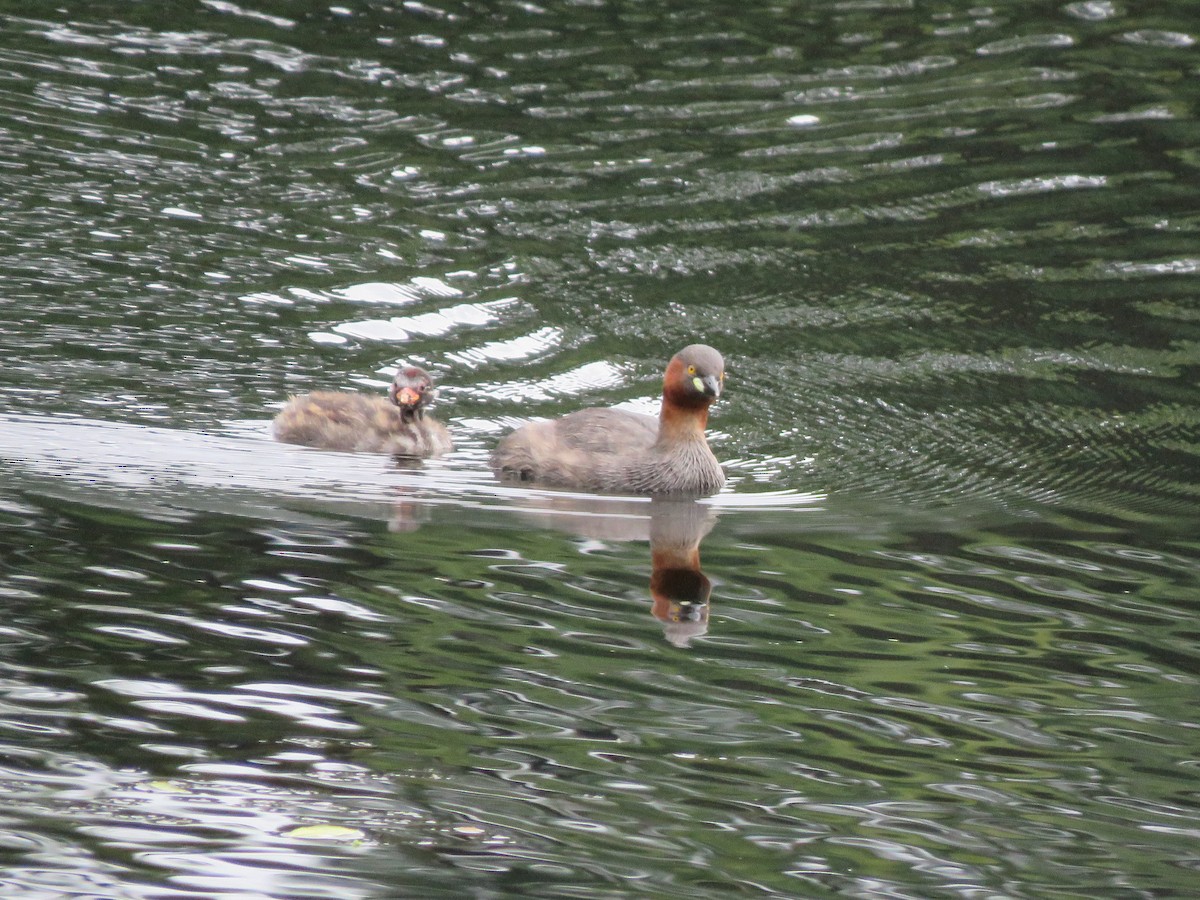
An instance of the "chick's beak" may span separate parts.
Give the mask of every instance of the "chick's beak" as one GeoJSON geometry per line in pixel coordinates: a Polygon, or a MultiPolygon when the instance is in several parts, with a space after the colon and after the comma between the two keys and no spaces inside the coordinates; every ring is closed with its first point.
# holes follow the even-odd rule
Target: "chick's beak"
{"type": "Polygon", "coordinates": [[[395,398],[398,405],[412,407],[419,405],[421,401],[421,394],[411,387],[406,386],[399,389],[395,394],[395,398]]]}

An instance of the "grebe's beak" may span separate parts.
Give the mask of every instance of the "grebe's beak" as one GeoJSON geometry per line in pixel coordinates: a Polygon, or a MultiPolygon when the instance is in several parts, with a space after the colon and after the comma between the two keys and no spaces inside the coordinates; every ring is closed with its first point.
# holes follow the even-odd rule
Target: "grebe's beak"
{"type": "Polygon", "coordinates": [[[713,397],[714,399],[719,398],[721,391],[721,381],[715,376],[710,374],[703,377],[697,377],[693,378],[693,384],[700,393],[713,397]]]}

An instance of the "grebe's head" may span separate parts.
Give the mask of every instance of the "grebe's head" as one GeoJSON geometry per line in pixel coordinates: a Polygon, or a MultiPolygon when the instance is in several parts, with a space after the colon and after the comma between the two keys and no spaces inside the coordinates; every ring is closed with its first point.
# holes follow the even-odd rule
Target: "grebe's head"
{"type": "Polygon", "coordinates": [[[720,353],[710,346],[694,343],[680,351],[671,360],[664,375],[664,397],[677,406],[706,408],[719,398],[724,384],[724,361],[720,353]]]}

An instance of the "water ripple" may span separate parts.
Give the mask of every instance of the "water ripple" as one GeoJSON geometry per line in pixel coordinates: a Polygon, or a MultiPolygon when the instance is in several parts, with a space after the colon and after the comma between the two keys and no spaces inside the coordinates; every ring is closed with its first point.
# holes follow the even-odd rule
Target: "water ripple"
{"type": "Polygon", "coordinates": [[[1195,684],[1196,357],[1195,80],[1185,77],[1197,31],[1183,9],[1142,10],[1091,0],[1038,10],[893,2],[721,11],[703,3],[634,6],[426,3],[297,9],[208,0],[171,14],[71,5],[7,19],[0,46],[2,240],[6,248],[0,412],[2,566],[0,777],[7,803],[0,891],[17,896],[461,897],[520,890],[550,896],[887,895],[1189,893],[1196,805],[1189,794],[1195,684]],[[709,424],[730,487],[674,519],[651,503],[497,484],[486,454],[504,428],[590,404],[655,409],[665,360],[695,339],[718,345],[729,361],[728,387],[709,424]],[[402,359],[433,369],[459,450],[419,466],[270,442],[266,423],[289,393],[321,387],[381,392],[402,359]],[[663,594],[662,570],[686,574],[687,602],[663,594]]]}

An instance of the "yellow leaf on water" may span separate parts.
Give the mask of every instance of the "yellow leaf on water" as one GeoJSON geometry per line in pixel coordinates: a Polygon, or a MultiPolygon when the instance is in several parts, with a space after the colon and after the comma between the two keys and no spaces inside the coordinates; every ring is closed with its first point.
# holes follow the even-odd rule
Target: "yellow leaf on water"
{"type": "Polygon", "coordinates": [[[286,833],[286,836],[303,839],[349,841],[356,840],[361,840],[365,838],[365,833],[357,829],[334,825],[309,825],[298,827],[286,833]]]}
{"type": "Polygon", "coordinates": [[[189,793],[188,789],[175,782],[164,780],[156,780],[148,783],[147,787],[157,792],[170,793],[189,793]]]}

